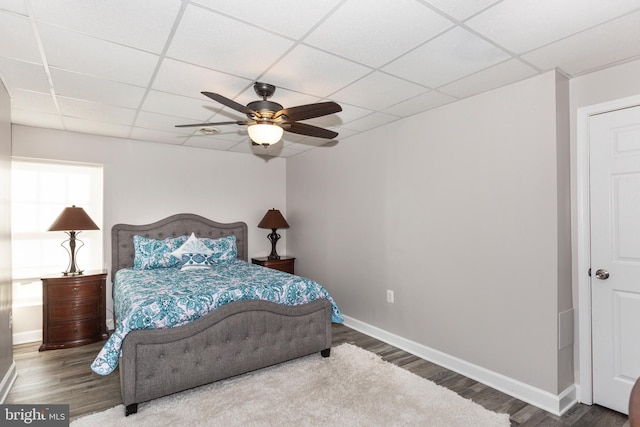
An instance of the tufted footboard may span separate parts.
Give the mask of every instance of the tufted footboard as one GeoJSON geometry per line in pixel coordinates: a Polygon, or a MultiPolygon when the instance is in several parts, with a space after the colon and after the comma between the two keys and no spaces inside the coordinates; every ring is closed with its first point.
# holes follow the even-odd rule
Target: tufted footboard
{"type": "Polygon", "coordinates": [[[161,330],[139,330],[130,332],[124,340],[119,368],[123,403],[126,408],[126,415],[136,412],[139,403],[272,365],[320,351],[324,357],[328,357],[332,341],[331,330],[331,303],[325,299],[320,299],[308,304],[290,307],[264,301],[252,300],[230,303],[187,325],[161,330]]]}

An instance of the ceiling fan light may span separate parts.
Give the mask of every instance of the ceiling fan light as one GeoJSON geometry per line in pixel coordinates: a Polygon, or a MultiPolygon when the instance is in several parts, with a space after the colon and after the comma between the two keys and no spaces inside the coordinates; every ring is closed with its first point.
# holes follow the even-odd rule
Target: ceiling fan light
{"type": "Polygon", "coordinates": [[[248,127],[248,132],[251,139],[254,142],[261,145],[271,145],[279,142],[283,135],[283,129],[279,126],[271,124],[256,124],[248,127]]]}

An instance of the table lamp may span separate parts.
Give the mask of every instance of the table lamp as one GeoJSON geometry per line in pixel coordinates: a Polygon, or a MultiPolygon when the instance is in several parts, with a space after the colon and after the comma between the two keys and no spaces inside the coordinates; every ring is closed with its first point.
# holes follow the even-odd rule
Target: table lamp
{"type": "Polygon", "coordinates": [[[76,257],[77,251],[85,244],[80,240],[77,237],[81,230],[99,230],[99,228],[88,215],[83,208],[74,206],[66,207],[49,228],[48,231],[63,231],[70,237],[60,244],[69,253],[70,257],[68,269],[62,274],[66,276],[71,275],[81,275],[84,271],[79,269],[76,263],[76,257]],[[68,241],[68,250],[65,245],[68,241]]]}
{"type": "Polygon", "coordinates": [[[259,228],[265,228],[270,229],[273,231],[267,236],[271,243],[272,247],[271,252],[267,259],[280,259],[280,257],[276,251],[276,244],[281,236],[277,233],[277,229],[282,228],[289,228],[289,225],[278,209],[269,209],[258,225],[259,228]]]}

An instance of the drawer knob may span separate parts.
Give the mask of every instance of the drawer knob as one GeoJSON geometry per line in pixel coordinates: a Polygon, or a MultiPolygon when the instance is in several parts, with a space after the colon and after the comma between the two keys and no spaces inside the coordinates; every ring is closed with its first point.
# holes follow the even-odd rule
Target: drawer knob
{"type": "Polygon", "coordinates": [[[76,293],[80,290],[79,289],[78,287],[74,287],[73,289],[72,287],[72,292],[75,293],[76,293]]]}
{"type": "Polygon", "coordinates": [[[73,330],[74,335],[77,335],[78,334],[78,330],[79,329],[75,328],[73,330]]]}

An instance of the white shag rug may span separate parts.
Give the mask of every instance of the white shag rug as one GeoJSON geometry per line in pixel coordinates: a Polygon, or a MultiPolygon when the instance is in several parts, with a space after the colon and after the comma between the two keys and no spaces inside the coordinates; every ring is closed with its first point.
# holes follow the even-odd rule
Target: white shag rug
{"type": "Polygon", "coordinates": [[[90,427],[133,426],[137,427],[186,426],[319,426],[323,425],[366,426],[509,427],[510,423],[508,415],[489,411],[470,400],[462,398],[454,392],[383,360],[375,354],[349,344],[342,344],[332,349],[330,358],[322,358],[318,353],[275,366],[140,404],[136,414],[125,417],[123,405],[77,419],[71,423],[71,427],[90,427]]]}

